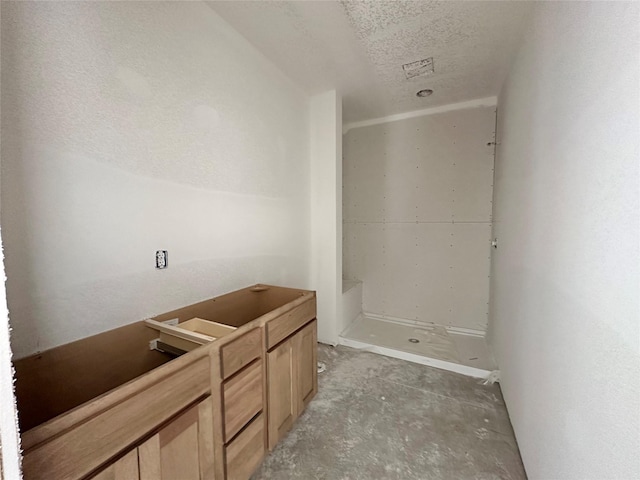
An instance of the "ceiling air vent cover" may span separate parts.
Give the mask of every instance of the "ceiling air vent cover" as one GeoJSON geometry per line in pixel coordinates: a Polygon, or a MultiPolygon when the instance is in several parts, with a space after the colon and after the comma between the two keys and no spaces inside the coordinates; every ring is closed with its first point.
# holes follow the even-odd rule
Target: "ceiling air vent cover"
{"type": "Polygon", "coordinates": [[[406,78],[409,79],[419,76],[428,75],[434,73],[433,58],[429,56],[429,58],[424,59],[402,65],[406,78]]]}

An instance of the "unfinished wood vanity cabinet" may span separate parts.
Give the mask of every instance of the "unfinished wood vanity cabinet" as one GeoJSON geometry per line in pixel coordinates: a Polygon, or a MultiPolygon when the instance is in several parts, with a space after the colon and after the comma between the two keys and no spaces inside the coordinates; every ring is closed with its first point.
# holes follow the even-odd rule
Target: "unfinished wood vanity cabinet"
{"type": "Polygon", "coordinates": [[[181,414],[185,409],[211,394],[209,353],[203,349],[190,356],[183,356],[143,376],[89,402],[24,433],[21,438],[24,451],[23,470],[25,479],[65,479],[82,478],[109,465],[136,446],[146,437],[181,414]]]}
{"type": "Polygon", "coordinates": [[[317,390],[316,365],[315,292],[285,288],[257,285],[154,317],[150,323],[159,328],[151,329],[144,321],[132,324],[16,361],[16,392],[22,435],[24,480],[40,479],[157,480],[248,480],[265,455],[286,432],[317,390]],[[165,345],[169,347],[164,353],[149,347],[156,345],[165,345]],[[205,322],[217,322],[215,329],[205,322]],[[180,331],[180,323],[187,323],[186,328],[180,331]]]}

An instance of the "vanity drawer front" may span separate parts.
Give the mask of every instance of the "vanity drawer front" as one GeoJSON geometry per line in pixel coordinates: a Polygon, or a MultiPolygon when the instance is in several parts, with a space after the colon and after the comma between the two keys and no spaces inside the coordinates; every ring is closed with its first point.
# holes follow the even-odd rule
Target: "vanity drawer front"
{"type": "Polygon", "coordinates": [[[259,465],[265,454],[264,413],[255,418],[245,430],[226,447],[226,471],[228,480],[248,480],[259,465]]]}
{"type": "Polygon", "coordinates": [[[262,336],[260,327],[252,330],[235,340],[221,347],[221,370],[222,378],[226,379],[254,360],[260,358],[262,349],[262,336]]]}
{"type": "Polygon", "coordinates": [[[224,441],[228,442],[258,413],[263,409],[263,364],[260,359],[243,370],[231,379],[224,383],[223,388],[224,414],[224,441]]]}
{"type": "Polygon", "coordinates": [[[313,298],[298,306],[278,317],[270,321],[266,324],[267,338],[267,350],[270,350],[308,322],[316,317],[316,299],[313,298]]]}

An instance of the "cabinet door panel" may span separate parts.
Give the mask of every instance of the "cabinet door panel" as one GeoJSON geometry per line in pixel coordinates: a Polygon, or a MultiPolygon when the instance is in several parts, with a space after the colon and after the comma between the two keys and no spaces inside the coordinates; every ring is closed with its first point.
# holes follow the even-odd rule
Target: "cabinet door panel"
{"type": "Polygon", "coordinates": [[[144,480],[161,479],[161,460],[159,436],[158,433],[144,443],[138,448],[139,458],[140,480],[144,480]]]}
{"type": "Polygon", "coordinates": [[[137,449],[133,449],[123,457],[93,477],[91,478],[94,480],[139,480],[138,459],[138,453],[137,449]]]}
{"type": "Polygon", "coordinates": [[[295,400],[293,362],[293,341],[289,339],[267,354],[268,364],[268,391],[269,404],[268,427],[269,449],[273,448],[277,442],[291,427],[295,418],[295,400]]]}
{"type": "Polygon", "coordinates": [[[296,375],[297,386],[296,391],[296,417],[300,415],[304,409],[317,392],[317,339],[316,320],[310,323],[294,336],[294,364],[296,375]]]}
{"type": "Polygon", "coordinates": [[[212,478],[212,464],[213,456],[212,441],[208,437],[211,433],[210,421],[211,399],[208,398],[178,417],[139,447],[140,480],[198,480],[206,478],[212,478]]]}

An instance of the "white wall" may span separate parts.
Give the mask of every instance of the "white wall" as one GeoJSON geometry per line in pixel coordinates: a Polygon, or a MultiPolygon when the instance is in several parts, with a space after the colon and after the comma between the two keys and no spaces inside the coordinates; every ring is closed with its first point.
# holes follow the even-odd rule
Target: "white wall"
{"type": "Polygon", "coordinates": [[[356,281],[352,281],[342,280],[341,313],[341,320],[338,331],[340,334],[346,330],[362,313],[362,303],[363,296],[362,287],[362,282],[356,281]]]}
{"type": "Polygon", "coordinates": [[[640,73],[640,4],[592,2],[545,2],[537,5],[531,24],[498,100],[498,137],[494,221],[499,244],[492,271],[491,339],[501,371],[501,385],[529,479],[640,479],[640,376],[639,245],[640,73]]]}
{"type": "Polygon", "coordinates": [[[317,291],[318,338],[321,342],[336,345],[342,321],[342,191],[341,187],[342,169],[342,99],[337,91],[329,91],[312,97],[310,103],[310,137],[311,185],[310,189],[311,205],[311,288],[317,291]]]}
{"type": "Polygon", "coordinates": [[[6,249],[7,287],[15,354],[19,357],[257,282],[307,288],[309,279],[309,99],[203,2],[2,2],[2,226],[6,249]],[[168,249],[169,269],[154,270],[154,256],[156,249],[168,249]]]}
{"type": "Polygon", "coordinates": [[[363,280],[363,310],[367,313],[402,319],[481,331],[486,329],[488,312],[491,221],[494,146],[495,109],[484,100],[476,102],[476,108],[465,108],[468,104],[448,105],[448,112],[439,107],[434,114],[371,125],[348,129],[344,141],[344,274],[346,278],[363,280]]]}
{"type": "MultiPolygon", "coordinates": [[[[17,411],[14,393],[14,375],[12,363],[12,352],[10,342],[9,316],[7,307],[5,282],[4,251],[0,256],[0,277],[3,281],[0,287],[0,479],[21,479],[20,462],[20,440],[18,432],[17,411]]],[[[2,90],[1,83],[2,76],[0,67],[0,91],[2,90]]],[[[2,10],[0,8],[0,36],[1,34],[1,14],[2,10]]],[[[2,245],[2,238],[0,234],[0,248],[2,245]]],[[[0,102],[0,119],[2,107],[0,102]]],[[[0,136],[0,152],[2,142],[0,136]]]]}

